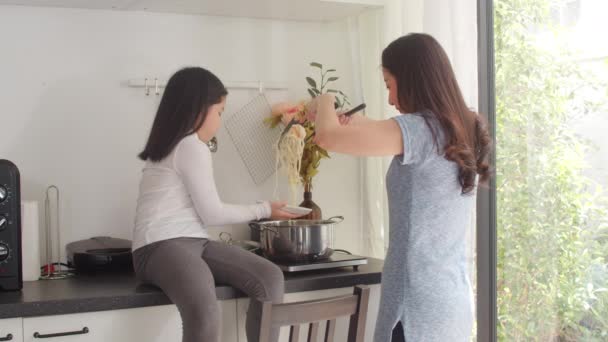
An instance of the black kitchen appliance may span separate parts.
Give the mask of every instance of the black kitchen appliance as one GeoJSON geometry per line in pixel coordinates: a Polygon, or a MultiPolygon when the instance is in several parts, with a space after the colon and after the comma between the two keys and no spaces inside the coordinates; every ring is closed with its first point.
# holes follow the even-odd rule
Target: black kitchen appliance
{"type": "Polygon", "coordinates": [[[285,272],[296,272],[317,270],[337,268],[348,267],[352,267],[357,272],[360,265],[364,265],[368,263],[367,257],[348,254],[334,253],[329,258],[313,261],[291,262],[275,262],[280,269],[285,272]]]}
{"type": "Polygon", "coordinates": [[[15,164],[7,160],[0,160],[0,290],[7,291],[21,290],[23,285],[22,265],[21,242],[21,211],[20,188],[20,174],[18,169],[15,164]]]}
{"type": "Polygon", "coordinates": [[[131,247],[132,241],[128,240],[109,237],[94,237],[89,239],[72,242],[66,245],[66,249],[68,261],[68,266],[73,267],[77,273],[86,273],[112,271],[112,272],[121,271],[133,272],[131,247]]]}

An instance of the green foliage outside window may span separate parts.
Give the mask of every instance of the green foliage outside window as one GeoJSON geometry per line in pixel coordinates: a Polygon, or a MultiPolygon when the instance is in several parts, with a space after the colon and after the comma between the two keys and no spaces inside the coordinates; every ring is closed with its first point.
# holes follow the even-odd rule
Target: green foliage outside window
{"type": "MultiPolygon", "coordinates": [[[[570,127],[572,121],[594,112],[605,111],[608,94],[606,86],[576,63],[568,51],[542,48],[535,33],[546,31],[559,35],[559,28],[552,26],[551,8],[556,1],[544,0],[495,0],[496,119],[498,263],[498,337],[500,341],[608,341],[608,203],[605,191],[582,174],[586,168],[585,155],[591,147],[583,137],[577,136],[570,127]]],[[[608,39],[604,33],[598,32],[598,39],[608,39]]]]}

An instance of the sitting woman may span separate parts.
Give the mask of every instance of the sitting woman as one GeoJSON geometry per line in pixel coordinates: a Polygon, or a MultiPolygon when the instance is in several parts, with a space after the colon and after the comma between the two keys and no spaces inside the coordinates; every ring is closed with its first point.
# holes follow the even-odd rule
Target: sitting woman
{"type": "MultiPolygon", "coordinates": [[[[208,144],[219,129],[227,92],[220,80],[210,72],[201,68],[185,68],[174,74],[169,81],[163,95],[147,142],[139,157],[146,162],[141,179],[134,231],[133,259],[136,275],[142,282],[159,286],[178,308],[183,322],[183,342],[219,342],[220,313],[215,290],[215,283],[229,284],[257,300],[278,302],[282,300],[284,288],[283,274],[275,264],[243,249],[208,239],[207,226],[241,223],[265,218],[288,219],[296,217],[281,210],[285,203],[267,202],[251,205],[236,205],[223,203],[219,197],[214,180],[211,153],[208,144]]],[[[247,315],[246,330],[249,341],[257,341],[259,326],[259,307],[250,307],[247,315]]],[[[278,330],[273,332],[272,341],[278,340],[278,330]]]]}

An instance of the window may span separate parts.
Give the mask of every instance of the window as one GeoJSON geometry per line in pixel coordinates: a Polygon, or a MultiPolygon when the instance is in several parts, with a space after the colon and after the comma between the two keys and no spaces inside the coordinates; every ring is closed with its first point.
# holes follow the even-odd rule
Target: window
{"type": "Polygon", "coordinates": [[[608,87],[608,40],[597,36],[608,31],[604,15],[608,9],[608,2],[601,0],[588,0],[555,2],[543,0],[494,0],[494,24],[496,152],[496,208],[497,298],[497,336],[499,341],[608,341],[608,190],[608,87]]]}

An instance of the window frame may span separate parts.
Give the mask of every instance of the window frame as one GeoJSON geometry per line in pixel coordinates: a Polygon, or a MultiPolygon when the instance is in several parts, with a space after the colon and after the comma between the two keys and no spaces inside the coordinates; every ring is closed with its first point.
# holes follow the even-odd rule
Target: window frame
{"type": "MultiPolygon", "coordinates": [[[[496,212],[496,181],[495,174],[494,171],[487,186],[479,186],[477,194],[477,223],[476,236],[477,294],[476,298],[477,342],[495,342],[497,338],[497,235],[496,212]]],[[[491,138],[493,148],[489,156],[491,170],[495,170],[495,126],[496,121],[495,104],[494,22],[493,0],[478,0],[477,4],[478,42],[478,103],[479,112],[486,117],[491,138]]]]}

